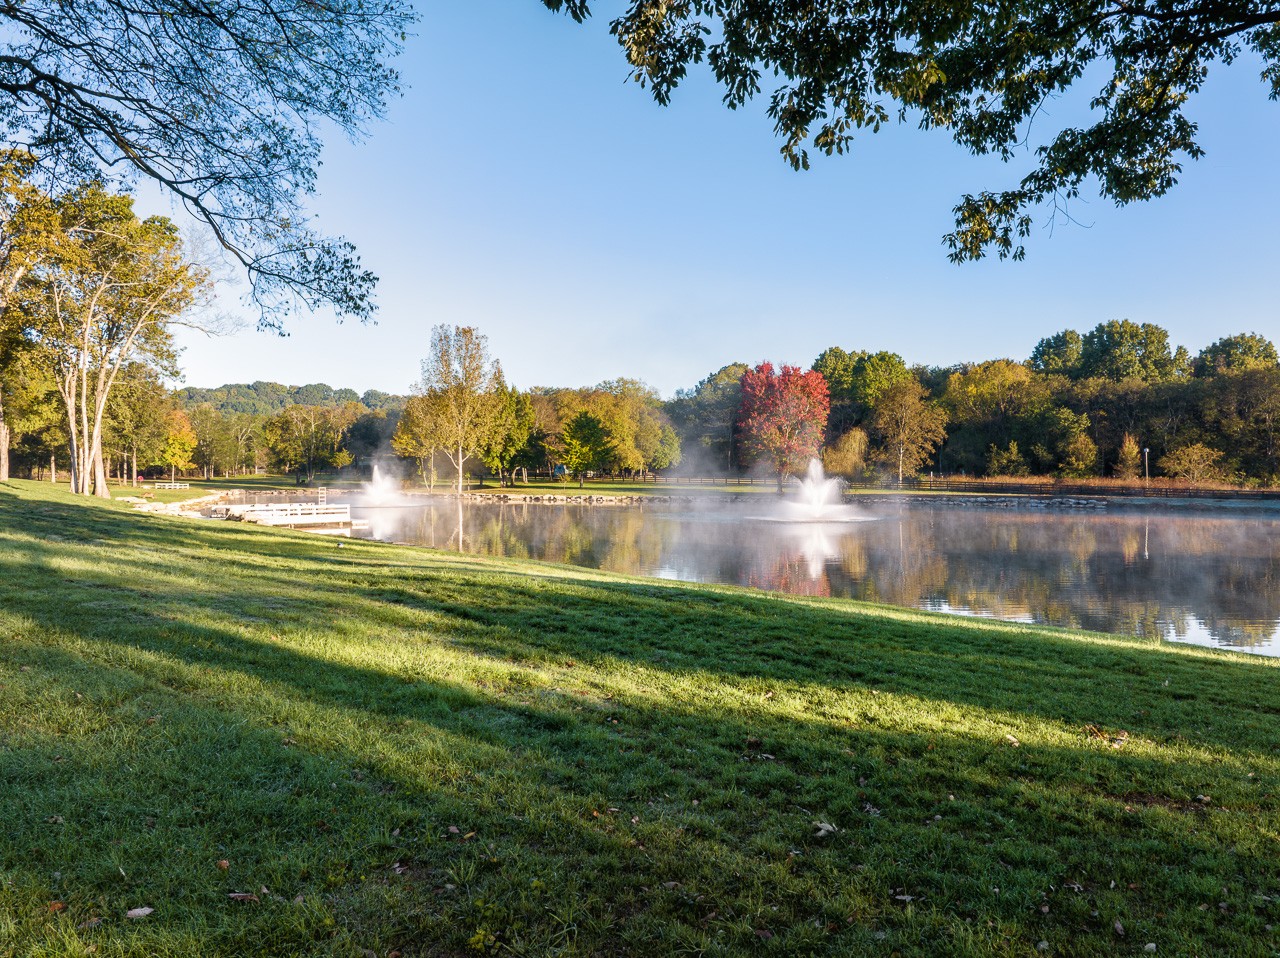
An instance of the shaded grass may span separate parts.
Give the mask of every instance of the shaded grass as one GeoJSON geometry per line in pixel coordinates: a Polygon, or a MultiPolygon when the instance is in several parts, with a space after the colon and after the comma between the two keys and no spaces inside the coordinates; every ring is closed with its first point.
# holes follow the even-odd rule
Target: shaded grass
{"type": "Polygon", "coordinates": [[[1243,656],[843,602],[671,584],[554,566],[491,560],[213,523],[138,516],[22,482],[0,490],[0,955],[301,955],[618,954],[1013,955],[1137,953],[1150,941],[1164,954],[1273,955],[1280,888],[1276,664],[1243,656]]]}

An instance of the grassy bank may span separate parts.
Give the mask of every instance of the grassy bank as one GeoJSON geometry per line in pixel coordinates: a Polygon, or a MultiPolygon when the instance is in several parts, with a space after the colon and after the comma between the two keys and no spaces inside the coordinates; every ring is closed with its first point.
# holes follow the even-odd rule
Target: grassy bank
{"type": "Polygon", "coordinates": [[[32,482],[0,485],[0,955],[393,955],[1090,955],[1141,954],[1267,956],[1280,950],[1279,670],[1265,659],[886,608],[634,579],[576,569],[468,557],[128,512],[118,505],[78,501],[32,482]]]}

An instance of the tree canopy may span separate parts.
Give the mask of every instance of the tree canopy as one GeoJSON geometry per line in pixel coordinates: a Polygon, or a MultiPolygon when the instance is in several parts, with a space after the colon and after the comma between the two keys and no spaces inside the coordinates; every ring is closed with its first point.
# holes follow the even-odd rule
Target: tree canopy
{"type": "Polygon", "coordinates": [[[330,124],[353,138],[382,113],[400,81],[387,61],[398,52],[414,16],[406,0],[187,0],[138,5],[120,0],[28,0],[0,4],[0,126],[8,146],[27,149],[54,193],[90,178],[130,175],[153,179],[212,230],[220,244],[246,267],[265,323],[274,324],[297,300],[309,306],[329,303],[341,314],[368,316],[375,277],[362,267],[351,243],[318,235],[309,225],[303,199],[314,190],[321,146],[319,128],[330,124]]]}
{"type": "Polygon", "coordinates": [[[780,485],[784,474],[802,472],[810,459],[817,456],[821,448],[830,408],[829,389],[821,373],[785,365],[776,370],[770,362],[764,362],[744,373],[741,380],[742,393],[738,416],[739,426],[748,455],[756,461],[770,464],[777,471],[780,485]]]}
{"type": "MultiPolygon", "coordinates": [[[[778,77],[767,104],[785,158],[795,169],[809,166],[809,148],[830,155],[849,151],[858,132],[875,131],[895,120],[944,131],[971,153],[1030,163],[1014,186],[964,195],[955,207],[955,229],[944,238],[954,262],[970,261],[989,254],[1021,259],[1035,208],[1045,204],[1057,214],[1092,181],[1103,197],[1119,205],[1161,196],[1176,184],[1185,160],[1201,157],[1196,124],[1185,111],[1215,63],[1227,64],[1248,50],[1262,61],[1262,80],[1273,98],[1280,96],[1280,7],[1246,0],[1207,3],[1179,0],[1116,3],[1106,0],[1048,4],[1031,0],[947,3],[919,0],[890,4],[868,0],[680,0],[632,0],[611,26],[636,80],[665,105],[693,65],[706,61],[723,90],[725,105],[736,109],[763,92],[766,77],[778,77]],[[1079,82],[1092,94],[1087,121],[1053,129],[1043,110],[1079,82]]],[[[589,15],[587,0],[542,0],[580,21],[589,15]]]]}

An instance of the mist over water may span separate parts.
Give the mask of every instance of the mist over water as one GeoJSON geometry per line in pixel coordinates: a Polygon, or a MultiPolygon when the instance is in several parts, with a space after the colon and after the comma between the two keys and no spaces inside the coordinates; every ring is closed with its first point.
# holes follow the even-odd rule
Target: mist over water
{"type": "Polygon", "coordinates": [[[685,581],[726,583],[798,594],[844,597],[936,610],[1232,648],[1280,656],[1280,519],[1159,513],[1047,513],[954,508],[942,505],[855,507],[865,522],[769,522],[761,503],[612,506],[494,503],[440,499],[402,508],[354,509],[376,538],[476,554],[535,559],[685,581]]]}

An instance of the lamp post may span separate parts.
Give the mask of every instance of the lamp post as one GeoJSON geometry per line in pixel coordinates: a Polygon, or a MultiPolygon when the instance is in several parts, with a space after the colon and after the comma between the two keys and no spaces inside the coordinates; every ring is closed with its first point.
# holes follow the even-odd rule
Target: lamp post
{"type": "Polygon", "coordinates": [[[1144,447],[1143,451],[1144,465],[1144,481],[1149,483],[1149,448],[1144,447]]]}

